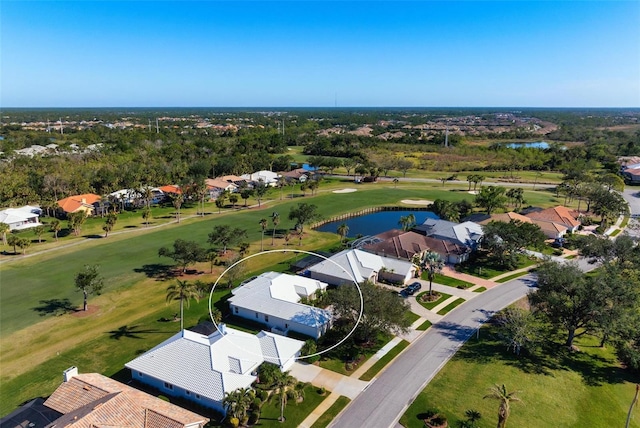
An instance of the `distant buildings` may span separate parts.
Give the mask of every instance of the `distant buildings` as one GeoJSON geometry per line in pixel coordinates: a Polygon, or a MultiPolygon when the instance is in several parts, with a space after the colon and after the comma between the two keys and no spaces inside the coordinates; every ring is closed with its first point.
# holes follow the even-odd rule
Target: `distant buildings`
{"type": "Polygon", "coordinates": [[[41,214],[41,208],[27,205],[19,208],[8,208],[0,211],[0,222],[9,225],[9,231],[17,230],[21,230],[42,225],[39,221],[39,217],[41,214]]]}

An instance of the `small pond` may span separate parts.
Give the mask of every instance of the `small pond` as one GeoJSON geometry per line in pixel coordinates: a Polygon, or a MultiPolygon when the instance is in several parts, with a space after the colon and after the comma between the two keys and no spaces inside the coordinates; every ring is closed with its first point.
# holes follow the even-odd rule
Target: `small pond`
{"type": "Polygon", "coordinates": [[[540,142],[531,142],[517,143],[513,143],[505,144],[505,147],[516,149],[519,148],[528,148],[547,149],[550,147],[548,143],[543,141],[538,141],[540,142]]]}
{"type": "Polygon", "coordinates": [[[437,215],[429,211],[407,210],[400,210],[396,211],[382,211],[351,218],[330,222],[323,225],[317,228],[318,231],[336,233],[339,225],[346,223],[349,228],[348,237],[355,237],[360,234],[364,236],[371,235],[375,235],[393,229],[400,229],[399,219],[403,216],[414,215],[416,219],[416,224],[422,224],[427,218],[438,219],[437,215]]]}

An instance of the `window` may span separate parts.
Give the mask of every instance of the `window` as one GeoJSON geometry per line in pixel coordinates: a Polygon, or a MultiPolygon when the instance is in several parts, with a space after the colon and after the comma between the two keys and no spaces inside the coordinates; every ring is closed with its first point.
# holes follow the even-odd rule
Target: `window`
{"type": "Polygon", "coordinates": [[[268,322],[269,320],[269,316],[265,314],[265,322],[268,322]]]}
{"type": "Polygon", "coordinates": [[[239,311],[238,307],[234,307],[234,311],[237,315],[239,311]]]}
{"type": "Polygon", "coordinates": [[[201,394],[195,394],[195,398],[199,400],[201,398],[200,395],[201,394]]]}
{"type": "Polygon", "coordinates": [[[259,315],[256,311],[255,316],[255,318],[258,319],[259,315]]]}
{"type": "Polygon", "coordinates": [[[285,328],[288,328],[289,326],[289,324],[287,323],[285,323],[285,328]]]}
{"type": "Polygon", "coordinates": [[[185,394],[188,396],[192,395],[190,394],[192,393],[188,390],[185,390],[185,394]]]}
{"type": "Polygon", "coordinates": [[[143,373],[139,372],[136,373],[138,373],[138,377],[142,378],[143,377],[143,373]]]}
{"type": "Polygon", "coordinates": [[[173,385],[166,382],[164,382],[164,387],[169,390],[173,390],[173,385]]]}

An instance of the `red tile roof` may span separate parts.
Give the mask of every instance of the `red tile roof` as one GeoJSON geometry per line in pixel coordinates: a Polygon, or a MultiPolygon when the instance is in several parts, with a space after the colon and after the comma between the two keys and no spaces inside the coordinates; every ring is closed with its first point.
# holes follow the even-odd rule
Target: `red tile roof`
{"type": "Polygon", "coordinates": [[[536,212],[531,212],[525,216],[535,220],[551,221],[565,225],[569,228],[574,228],[580,225],[580,223],[577,219],[580,214],[576,211],[563,206],[557,206],[555,207],[536,212]]]}
{"type": "Polygon", "coordinates": [[[102,198],[98,195],[94,194],[81,194],[67,197],[56,202],[65,212],[70,213],[76,212],[79,208],[83,207],[92,208],[92,204],[100,200],[102,198]]]}
{"type": "Polygon", "coordinates": [[[45,401],[44,405],[64,414],[52,424],[59,426],[81,428],[104,427],[158,428],[182,428],[188,425],[198,424],[202,426],[208,422],[207,418],[162,400],[109,378],[95,373],[77,375],[60,385],[49,398],[45,401]]]}
{"type": "Polygon", "coordinates": [[[436,252],[445,258],[451,254],[460,255],[468,252],[469,248],[451,241],[429,237],[416,232],[410,231],[406,232],[395,229],[378,235],[377,236],[385,241],[374,244],[370,244],[363,247],[364,250],[374,252],[378,254],[382,253],[404,259],[411,260],[412,256],[428,250],[436,252]]]}
{"type": "Polygon", "coordinates": [[[183,193],[180,187],[176,185],[167,185],[157,188],[162,191],[164,193],[168,193],[181,194],[183,193]]]}

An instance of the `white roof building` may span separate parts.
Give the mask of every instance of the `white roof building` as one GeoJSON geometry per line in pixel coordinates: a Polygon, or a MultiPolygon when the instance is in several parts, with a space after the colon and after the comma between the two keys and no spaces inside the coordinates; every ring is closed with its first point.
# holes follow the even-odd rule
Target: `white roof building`
{"type": "Polygon", "coordinates": [[[469,221],[461,223],[457,223],[445,220],[437,219],[426,219],[423,224],[413,228],[413,230],[431,237],[441,239],[445,239],[476,249],[484,234],[482,226],[477,223],[469,221]]]}
{"type": "Polygon", "coordinates": [[[0,211],[0,222],[9,225],[10,230],[20,230],[38,226],[42,224],[39,221],[39,215],[41,214],[41,210],[39,207],[27,205],[19,208],[8,208],[0,211]]]}
{"type": "Polygon", "coordinates": [[[256,379],[256,369],[265,361],[278,365],[283,371],[289,369],[299,354],[304,342],[263,331],[255,335],[230,328],[220,323],[219,330],[208,336],[187,330],[183,330],[137,358],[124,365],[132,371],[132,379],[154,386],[167,394],[177,396],[191,400],[224,413],[223,401],[225,394],[240,388],[248,388],[256,379]]]}
{"type": "Polygon", "coordinates": [[[254,173],[242,175],[241,178],[252,182],[257,182],[261,180],[266,184],[270,186],[276,186],[277,182],[280,175],[271,171],[263,170],[254,173]]]}
{"type": "Polygon", "coordinates": [[[326,310],[300,303],[302,297],[313,301],[316,292],[326,290],[328,284],[314,279],[275,272],[266,272],[256,278],[232,291],[233,296],[228,301],[233,315],[267,324],[274,331],[294,331],[317,339],[326,332],[331,324],[331,314],[326,310]]]}
{"type": "Polygon", "coordinates": [[[310,277],[335,285],[353,284],[354,279],[358,283],[368,280],[375,282],[380,278],[392,282],[401,282],[405,284],[414,276],[416,268],[413,264],[405,260],[386,257],[355,249],[341,251],[328,259],[312,266],[308,270],[310,277]]]}

